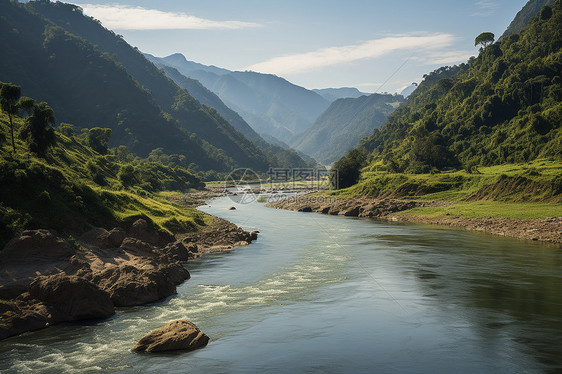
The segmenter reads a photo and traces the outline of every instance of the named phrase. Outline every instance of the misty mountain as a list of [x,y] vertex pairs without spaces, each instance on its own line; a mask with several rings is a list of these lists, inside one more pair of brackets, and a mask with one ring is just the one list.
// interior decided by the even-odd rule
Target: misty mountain
[[176,69],[185,76],[197,80],[214,93],[230,108],[240,114],[251,127],[260,134],[267,134],[285,142],[289,141],[293,136],[309,128],[320,114],[329,106],[330,102],[315,92],[293,84],[282,78],[268,74],[264,74],[248,71],[242,72],[238,71],[234,72],[212,66],[207,66],[189,61],[182,54],[175,54],[162,58],[158,58],[159,62]]
[[414,83],[410,85],[401,90],[400,95],[406,98],[412,94],[418,86],[418,85]]
[[404,100],[403,96],[384,94],[374,94],[367,96],[361,96],[357,98],[338,99],[320,116],[312,127],[296,137],[291,145],[296,149],[306,153],[325,164],[330,164],[344,155],[356,145],[360,139],[372,133],[375,128],[379,128],[386,120],[389,114],[393,112]]
[[195,98],[204,105],[214,109],[235,128],[260,148],[265,153],[269,156],[269,166],[274,167],[310,167],[316,165],[316,162],[308,157],[306,161],[298,153],[286,146],[281,146],[277,144],[266,141],[249,126],[243,118],[224,104],[219,97],[205,87],[197,80],[185,77],[176,69],[160,63],[157,58],[146,53],[145,56],[164,72],[166,75],[182,88],[186,90]]
[[330,102],[334,101],[341,98],[357,98],[361,96],[367,96],[371,93],[365,93],[360,91],[356,88],[348,87],[343,87],[341,88],[335,88],[315,89],[311,90],[319,94],[323,97]]

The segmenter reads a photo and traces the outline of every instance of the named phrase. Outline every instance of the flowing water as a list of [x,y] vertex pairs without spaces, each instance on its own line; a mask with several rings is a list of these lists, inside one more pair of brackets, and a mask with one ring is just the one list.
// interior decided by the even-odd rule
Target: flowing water
[[[113,318],[95,323],[65,324],[26,334],[0,342],[0,372],[90,373],[101,372],[221,373],[276,372],[347,373],[562,373],[562,252],[560,248],[449,229],[415,225],[393,224],[366,219],[336,217],[269,209],[258,203],[239,205],[237,211],[226,210],[234,202],[222,197],[202,210],[229,220],[248,230],[260,230],[259,240],[249,246],[238,248],[232,253],[211,255],[187,264],[193,278],[178,287],[178,294],[160,302],[141,307],[121,308]],[[139,354],[128,351],[140,337],[172,320],[186,318],[195,323],[213,339],[206,348],[189,353]]]

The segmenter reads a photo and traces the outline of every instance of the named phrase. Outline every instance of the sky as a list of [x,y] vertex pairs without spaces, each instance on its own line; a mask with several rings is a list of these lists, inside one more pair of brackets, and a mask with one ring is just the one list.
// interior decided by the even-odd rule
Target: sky
[[443,66],[465,62],[469,57],[478,53],[473,41],[480,32],[489,31],[499,37],[527,0],[271,0],[110,0],[86,0],[74,3],[83,7],[85,13],[101,21],[104,26],[122,35],[127,42],[145,52],[161,57],[180,52],[189,60],[233,70],[249,70],[277,75],[306,88],[355,87],[364,92],[395,92],[414,82],[420,82],[424,74]]

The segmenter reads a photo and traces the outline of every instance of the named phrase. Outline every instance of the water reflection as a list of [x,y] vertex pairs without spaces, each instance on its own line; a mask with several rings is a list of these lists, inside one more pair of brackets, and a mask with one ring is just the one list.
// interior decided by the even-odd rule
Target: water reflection
[[424,235],[388,235],[376,237],[397,248],[402,248],[407,254],[404,274],[414,275],[426,296],[439,300],[435,305],[456,304],[466,308],[465,318],[475,327],[483,340],[488,342],[508,340],[522,351],[530,353],[544,365],[544,372],[558,373],[562,370],[562,255],[558,246],[530,244],[510,239],[501,239],[487,235],[476,235],[452,230],[427,228]]

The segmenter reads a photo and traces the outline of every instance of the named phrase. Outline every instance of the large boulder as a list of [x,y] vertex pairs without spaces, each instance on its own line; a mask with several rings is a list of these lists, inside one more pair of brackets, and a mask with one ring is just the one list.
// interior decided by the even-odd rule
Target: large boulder
[[164,246],[169,243],[175,240],[174,236],[167,232],[156,228],[153,224],[149,224],[145,219],[140,218],[131,224],[129,231],[129,235],[144,242],[154,245]]
[[82,241],[93,245],[103,249],[112,248],[116,248],[120,247],[126,235],[123,229],[117,227],[109,231],[102,228],[94,228],[82,235],[80,238]]
[[197,326],[191,322],[186,320],[173,321],[162,327],[153,331],[141,338],[137,344],[132,349],[132,351],[145,352],[158,352],[180,350],[184,350],[188,351],[201,348],[207,345],[209,341],[209,337],[199,330]]
[[96,284],[103,290],[108,293],[113,303],[117,306],[131,306],[140,305],[159,300],[174,294],[176,291],[176,285],[191,277],[189,273],[184,267],[179,264],[174,263],[157,265],[148,263],[141,267],[137,267],[130,264],[126,264],[119,266],[109,266],[103,271],[95,275],[92,280]]
[[31,284],[29,290],[30,296],[51,306],[59,312],[64,320],[77,320],[105,318],[115,314],[114,306],[108,294],[86,279],[75,276],[69,276],[63,273],[59,273],[53,275],[37,277]]
[[21,233],[19,237],[14,238],[8,242],[2,251],[0,251],[0,263],[13,262],[28,262],[31,260],[37,261],[42,260],[52,261],[57,260],[63,260],[75,254],[76,250],[66,241],[58,237],[48,230],[42,229],[37,230],[27,230]]

